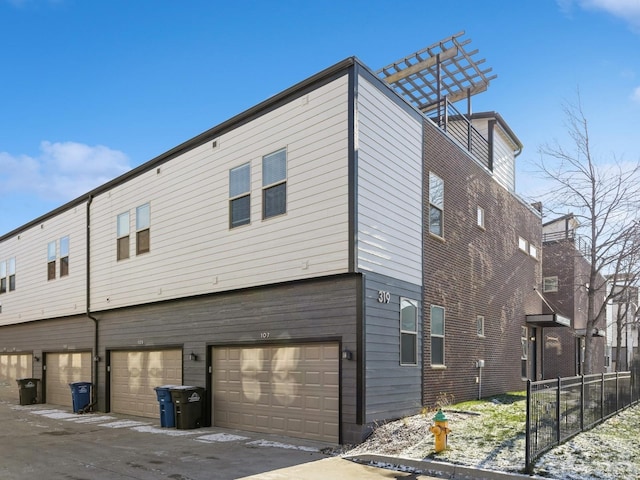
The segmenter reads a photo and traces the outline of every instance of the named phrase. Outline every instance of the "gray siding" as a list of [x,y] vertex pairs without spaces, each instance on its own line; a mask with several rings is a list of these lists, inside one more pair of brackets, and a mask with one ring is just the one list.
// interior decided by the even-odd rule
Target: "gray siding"
[[[423,291],[420,286],[383,276],[370,273],[365,276],[365,318],[364,322],[366,367],[365,382],[366,400],[365,422],[369,423],[377,420],[395,418],[417,413],[421,407],[421,380],[422,364],[421,360],[422,314],[421,296]],[[414,366],[400,366],[400,297],[418,301],[418,364]],[[378,291],[386,291],[390,293],[390,303],[379,303],[378,298]]]
[[[354,360],[340,360],[342,441],[348,443],[361,441],[361,429],[357,424],[357,373],[356,369],[358,297],[360,277],[356,275],[342,275],[323,279],[288,283],[277,286],[257,288],[106,312],[100,314],[101,357],[108,358],[108,351],[119,349],[158,349],[176,346],[183,348],[183,384],[209,388],[210,347],[217,345],[270,345],[285,342],[337,341],[354,353]],[[101,388],[100,407],[105,407],[108,392]],[[188,360],[191,352],[198,354],[198,361]]]

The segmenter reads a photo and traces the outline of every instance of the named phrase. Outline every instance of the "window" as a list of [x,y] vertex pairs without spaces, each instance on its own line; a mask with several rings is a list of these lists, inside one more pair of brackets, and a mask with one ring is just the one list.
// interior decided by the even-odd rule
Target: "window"
[[520,250],[528,253],[528,244],[527,240],[521,237],[518,237],[518,247]]
[[136,208],[136,256],[150,251],[150,205],[147,203]]
[[14,258],[10,258],[8,262],[8,270],[9,278],[8,276],[9,282],[9,291],[12,291],[16,289],[16,261],[15,256]]
[[229,171],[229,206],[230,228],[236,227],[250,223],[250,164],[246,163]]
[[431,365],[445,365],[444,351],[445,333],[445,311],[443,307],[431,305]]
[[129,231],[130,227],[129,220],[129,212],[125,212],[117,216],[117,260],[129,259]]
[[68,276],[69,272],[69,237],[65,236],[60,239],[60,277]]
[[552,276],[548,277],[544,277],[543,280],[543,292],[557,292],[558,290],[558,277],[556,276]]
[[484,316],[477,316],[476,322],[477,332],[477,336],[480,337],[485,337],[485,320]]
[[417,365],[418,352],[417,345],[418,331],[417,333],[418,323],[418,309],[417,302],[409,299],[401,298],[400,305],[401,309],[400,316],[400,365]]
[[534,245],[530,244],[529,247],[529,252],[530,256],[537,259],[538,257],[538,251],[536,247]]
[[430,205],[429,216],[429,230],[432,234],[443,237],[443,219],[444,197],[444,184],[442,179],[436,175],[430,172],[429,175],[429,201]]
[[56,278],[56,270],[57,246],[56,241],[48,242],[47,251],[47,279],[48,281],[52,280]]
[[483,208],[479,206],[477,206],[477,225],[482,228],[484,229],[485,227],[485,213]]
[[287,162],[286,150],[283,149],[263,157],[262,165],[263,191],[263,219],[268,218],[286,213],[286,184]]
[[0,294],[6,293],[7,289],[7,265],[5,261],[1,261],[3,262],[0,262]]
[[521,377],[527,379],[527,370],[528,348],[528,329],[524,325],[521,329],[521,343],[522,347],[521,362]]

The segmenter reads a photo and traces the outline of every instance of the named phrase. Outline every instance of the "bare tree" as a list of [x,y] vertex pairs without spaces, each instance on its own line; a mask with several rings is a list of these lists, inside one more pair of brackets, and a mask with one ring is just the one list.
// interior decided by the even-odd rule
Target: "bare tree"
[[[591,144],[588,121],[583,111],[579,93],[577,104],[564,104],[565,125],[571,141],[571,148],[566,148],[557,141],[539,147],[540,159],[538,166],[543,176],[552,186],[543,198],[545,212],[558,216],[570,210],[580,223],[580,233],[588,241],[583,253],[590,265],[586,278],[576,279],[581,288],[586,288],[588,302],[586,320],[584,363],[584,374],[593,373],[593,336],[606,317],[606,304],[609,298],[604,298],[607,276],[622,274],[631,259],[636,259],[638,227],[640,191],[640,162],[624,163],[615,158],[597,161]],[[615,295],[612,290],[606,296]]]

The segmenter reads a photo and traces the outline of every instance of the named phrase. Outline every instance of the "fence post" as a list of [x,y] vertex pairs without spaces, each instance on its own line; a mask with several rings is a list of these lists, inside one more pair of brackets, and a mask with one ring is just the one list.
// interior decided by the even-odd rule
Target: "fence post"
[[561,388],[561,377],[558,377],[557,381],[556,402],[556,441],[558,445],[560,443],[561,435],[561,423],[560,404],[561,398],[560,394]]
[[531,457],[531,396],[532,388],[530,379],[528,379],[527,382],[526,415],[525,436],[525,469],[527,473],[531,474],[533,469]]
[[[601,374],[601,399],[600,406],[601,404],[600,413],[600,419],[601,423],[604,419],[605,415],[605,376],[604,372],[602,373]],[[617,410],[617,400],[616,402],[616,412]],[[617,389],[617,380],[616,382],[616,391]],[[617,372],[616,374],[616,380],[617,378]]]
[[584,375],[581,375],[581,390],[580,411],[580,430],[584,432],[584,424],[585,402],[585,386]]

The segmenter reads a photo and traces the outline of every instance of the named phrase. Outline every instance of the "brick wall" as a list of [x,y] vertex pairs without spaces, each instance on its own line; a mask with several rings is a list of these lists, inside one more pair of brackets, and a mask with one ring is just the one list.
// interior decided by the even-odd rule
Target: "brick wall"
[[[424,179],[425,191],[424,216],[426,225],[424,236],[424,333],[423,403],[431,407],[445,397],[456,402],[511,391],[524,390],[527,386],[521,375],[521,336],[526,314],[542,313],[541,301],[533,289],[540,283],[540,261],[518,249],[518,236],[524,238],[537,248],[541,256],[541,220],[534,212],[491,178],[490,174],[428,121],[424,130]],[[429,234],[428,175],[430,170],[444,180],[444,227],[443,239]],[[445,307],[445,367],[431,366],[430,309],[431,304]],[[476,319],[479,314],[485,316],[485,338],[477,336]],[[485,214],[485,229],[476,225],[477,206],[483,207]],[[481,379],[475,362],[480,359],[486,360]],[[529,374],[535,369],[529,364],[526,369]]]

